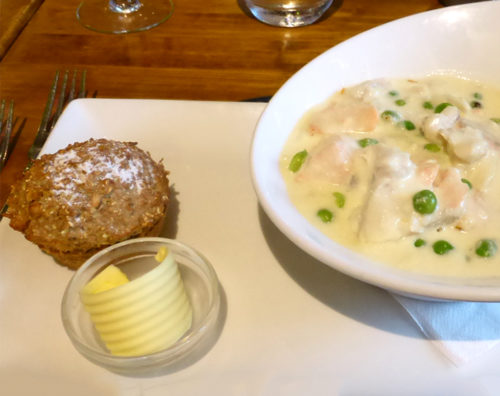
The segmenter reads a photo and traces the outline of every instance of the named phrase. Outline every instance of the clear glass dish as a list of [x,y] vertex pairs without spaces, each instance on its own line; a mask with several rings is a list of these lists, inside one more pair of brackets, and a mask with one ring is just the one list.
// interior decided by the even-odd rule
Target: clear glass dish
[[[218,279],[210,263],[201,255],[193,249],[177,241],[164,238],[137,238],[114,245],[99,252],[84,263],[76,272],[69,283],[63,296],[61,310],[62,319],[65,330],[76,349],[88,360],[111,371],[124,375],[146,375],[160,372],[194,352],[204,339],[214,330],[220,307],[220,296]],[[134,277],[146,272],[152,268],[154,258],[160,246],[165,246],[174,254],[193,312],[192,326],[176,343],[167,349],[147,355],[130,357],[114,356],[106,349],[80,299],[80,291],[94,276],[108,265],[113,264],[121,269],[128,275]]]

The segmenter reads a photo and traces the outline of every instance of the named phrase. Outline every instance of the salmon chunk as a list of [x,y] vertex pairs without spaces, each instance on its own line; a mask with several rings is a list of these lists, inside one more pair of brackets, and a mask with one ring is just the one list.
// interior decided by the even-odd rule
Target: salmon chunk
[[360,101],[350,101],[346,103],[338,102],[330,103],[328,106],[316,114],[310,121],[309,129],[311,134],[335,134],[349,132],[368,132],[372,131],[376,128],[379,118],[377,110],[373,105]]

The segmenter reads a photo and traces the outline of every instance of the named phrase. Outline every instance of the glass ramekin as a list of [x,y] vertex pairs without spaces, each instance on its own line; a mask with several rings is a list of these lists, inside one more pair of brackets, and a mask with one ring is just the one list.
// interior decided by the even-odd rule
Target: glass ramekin
[[[159,238],[141,238],[133,239],[108,247],[90,258],[78,269],[67,286],[62,301],[61,313],[63,325],[72,343],[81,354],[90,361],[111,371],[124,375],[144,375],[160,372],[194,352],[204,338],[211,334],[215,327],[219,313],[220,303],[219,283],[215,271],[207,260],[192,248],[175,240]],[[96,274],[110,264],[120,267],[128,274],[133,273],[139,275],[150,270],[151,266],[143,262],[153,262],[153,258],[161,246],[166,246],[174,256],[184,283],[185,289],[192,306],[193,314],[192,326],[176,343],[167,349],[147,355],[130,357],[114,356],[105,347],[91,321],[90,316],[85,310],[80,298],[80,291]]]

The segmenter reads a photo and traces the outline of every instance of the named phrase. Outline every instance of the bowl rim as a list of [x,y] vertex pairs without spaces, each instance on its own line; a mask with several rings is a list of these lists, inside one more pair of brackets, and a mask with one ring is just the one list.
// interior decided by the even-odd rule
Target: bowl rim
[[[304,76],[316,70],[319,65],[328,62],[351,46],[355,46],[372,35],[383,34],[389,29],[402,28],[406,23],[415,24],[434,19],[434,23],[438,18],[460,12],[484,14],[493,10],[495,15],[500,15],[500,3],[490,2],[481,2],[437,9],[412,15],[392,21],[361,33],[332,47],[310,61],[289,78],[271,99],[258,120],[252,139],[250,161],[252,183],[260,204],[264,211],[281,232],[287,236],[294,244],[317,259],[335,269],[355,278],[398,294],[424,299],[495,302],[500,300],[500,287],[492,285],[464,284],[452,284],[453,277],[409,275],[409,272],[403,272],[406,277],[393,268],[391,272],[382,272],[373,266],[385,266],[361,255],[331,240],[326,243],[329,250],[313,239],[305,237],[294,230],[289,220],[284,218],[283,213],[270,195],[269,180],[264,181],[266,171],[259,163],[266,154],[270,157],[265,160],[277,167],[274,149],[267,147],[263,142],[270,129],[264,126],[273,122],[273,111],[296,86]],[[320,104],[325,98],[317,100],[313,105]],[[317,229],[314,237],[321,238],[317,233],[322,233]],[[422,74],[429,74],[432,70],[422,71]],[[332,256],[330,248],[338,253]],[[309,109],[305,108],[300,115],[301,116]],[[415,73],[410,73],[405,76],[409,77]],[[494,31],[500,31],[496,26]],[[352,265],[354,260],[358,265]],[[284,149],[281,144],[280,152]],[[296,209],[294,215],[299,214]],[[288,204],[294,206],[288,200]],[[336,91],[332,90],[331,95]]]
[[[100,251],[88,259],[73,275],[67,285],[61,303],[61,316],[64,328],[75,348],[84,356],[93,362],[106,368],[114,368],[118,370],[130,370],[151,367],[163,367],[174,363],[184,356],[190,353],[209,331],[215,323],[220,307],[220,294],[218,277],[212,265],[200,252],[188,245],[177,240],[160,237],[142,237],[127,240],[110,246]],[[169,348],[149,354],[136,356],[117,356],[103,350],[96,349],[81,340],[68,316],[69,308],[69,298],[71,293],[77,292],[75,283],[78,278],[93,262],[109,252],[118,249],[123,246],[146,243],[148,242],[158,242],[181,249],[197,259],[196,265],[203,273],[207,286],[212,297],[211,302],[203,318],[194,326],[190,327],[178,341]],[[200,266],[201,262],[204,267]]]

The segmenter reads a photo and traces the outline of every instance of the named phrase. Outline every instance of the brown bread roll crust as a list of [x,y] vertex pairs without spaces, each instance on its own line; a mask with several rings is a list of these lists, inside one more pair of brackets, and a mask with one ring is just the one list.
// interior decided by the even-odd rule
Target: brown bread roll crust
[[71,268],[77,268],[90,256],[103,248],[124,240],[136,237],[158,235],[165,217],[169,198],[169,181],[162,163],[156,163],[149,154],[140,149],[132,142],[121,142],[102,139],[91,139],[85,142],[72,144],[54,154],[45,155],[34,162],[30,169],[25,172],[23,179],[14,185],[7,201],[8,209],[5,216],[10,218],[10,226],[23,233],[27,239],[33,242],[59,262]]

